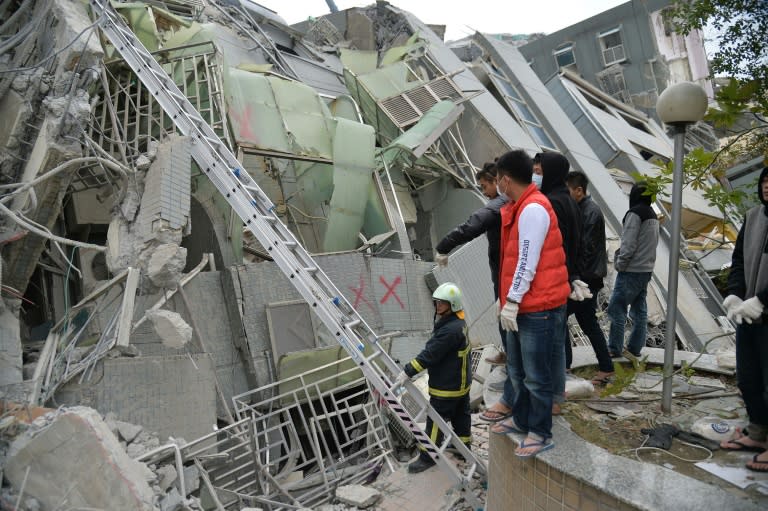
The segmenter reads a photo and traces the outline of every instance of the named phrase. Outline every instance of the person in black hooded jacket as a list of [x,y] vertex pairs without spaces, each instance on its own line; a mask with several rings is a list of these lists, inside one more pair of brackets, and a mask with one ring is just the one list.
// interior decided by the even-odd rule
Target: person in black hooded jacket
[[746,465],[749,470],[768,473],[768,308],[768,210],[768,166],[761,171],[758,186],[758,198],[762,204],[749,210],[738,234],[728,278],[728,294],[723,303],[728,315],[736,324],[736,362],[737,382],[746,406],[749,422],[748,426],[733,439],[721,443],[721,448],[728,450],[748,450],[762,452],[755,455]]
[[[579,294],[572,293],[569,298],[581,301],[592,296],[588,291],[588,285],[580,280],[579,258],[581,247],[582,226],[581,221],[581,213],[578,205],[571,195],[567,185],[567,177],[570,167],[568,160],[562,154],[555,152],[538,153],[534,159],[534,174],[542,173],[540,190],[550,202],[555,213],[563,240],[563,245],[570,284],[575,293],[578,289]],[[562,350],[558,350],[553,361],[552,379],[554,396],[553,413],[559,413],[560,404],[565,400],[566,344],[570,342],[566,322],[562,333]],[[586,288],[587,294],[581,294]]]
[[571,197],[566,181],[570,166],[569,162],[562,154],[554,152],[538,153],[534,159],[534,174],[539,168],[542,173],[542,178],[540,190],[549,200],[557,217],[558,222],[563,240],[563,246],[565,253],[570,282],[579,279],[579,266],[578,257],[580,250],[582,228],[581,223],[581,215],[577,202]]

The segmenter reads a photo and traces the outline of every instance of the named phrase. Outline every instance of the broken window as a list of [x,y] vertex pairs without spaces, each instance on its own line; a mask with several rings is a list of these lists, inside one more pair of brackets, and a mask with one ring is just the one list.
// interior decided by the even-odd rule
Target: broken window
[[[147,151],[149,140],[162,140],[169,134],[176,131],[172,121],[133,72],[121,61],[114,61],[106,66],[106,79],[102,81],[101,102],[96,105],[90,136],[101,146],[114,155],[120,155],[119,140],[124,140],[129,156],[135,157]],[[225,114],[222,82],[219,59],[215,45],[210,40],[202,43],[162,50],[152,53],[155,57],[202,116],[228,146],[232,147]]]
[[622,62],[626,60],[625,52],[621,32],[621,27],[615,27],[615,28],[599,33],[598,37],[601,46],[603,62],[606,67],[616,63]]
[[515,87],[508,78],[504,76],[503,72],[492,64],[486,64],[486,68],[492,81],[502,98],[502,102],[510,112],[527,131],[536,143],[543,148],[554,150],[558,150],[545,130],[537,115],[533,112]]
[[623,73],[623,70],[621,66],[616,65],[595,75],[601,88],[608,95],[621,102],[629,104],[631,100],[629,92],[627,88]]

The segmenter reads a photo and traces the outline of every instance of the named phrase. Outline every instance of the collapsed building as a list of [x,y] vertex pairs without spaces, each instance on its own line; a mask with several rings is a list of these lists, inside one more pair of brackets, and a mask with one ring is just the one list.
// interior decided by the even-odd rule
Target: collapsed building
[[[0,106],[7,120],[0,132],[0,206],[3,300],[0,315],[0,377],[4,399],[35,405],[84,405],[168,437],[185,439],[181,447],[142,454],[150,461],[177,456],[203,474],[203,508],[236,509],[243,504],[314,506],[329,500],[328,487],[368,480],[389,462],[394,446],[414,443],[365,378],[270,250],[247,226],[193,155],[197,147],[100,28],[104,16],[74,0],[18,0],[4,4]],[[386,2],[330,14],[290,27],[275,13],[253,2],[151,1],[114,4],[114,8],[238,163],[254,195],[261,194],[275,207],[270,210],[310,254],[347,303],[377,335],[388,356],[405,362],[421,349],[432,327],[431,288],[450,279],[464,290],[470,341],[478,350],[499,340],[487,265],[481,265],[488,245],[482,237],[454,252],[445,270],[430,263],[437,240],[484,203],[473,174],[483,163],[511,149],[560,151],[592,180],[592,194],[605,213],[610,240],[618,240],[631,172],[653,172],[653,161],[672,158],[671,142],[654,119],[604,93],[566,69],[542,82],[516,48],[493,37],[477,33],[464,48],[449,48],[427,24]],[[687,251],[680,279],[678,337],[682,349],[728,349],[717,292],[698,258]],[[719,216],[695,191],[685,191],[683,225],[692,232],[708,232]],[[667,232],[654,271],[652,321],[661,324],[665,302],[669,238]]]

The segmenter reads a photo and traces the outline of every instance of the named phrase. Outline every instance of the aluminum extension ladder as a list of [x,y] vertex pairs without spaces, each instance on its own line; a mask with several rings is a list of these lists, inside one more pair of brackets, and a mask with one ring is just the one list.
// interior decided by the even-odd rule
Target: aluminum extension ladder
[[[402,424],[413,434],[417,442],[456,483],[466,501],[475,509],[482,509],[483,505],[472,491],[471,485],[474,475],[487,479],[487,467],[464,444],[411,382],[406,383],[405,388],[420,410],[413,415],[401,404],[393,378],[402,370],[383,348],[377,336],[275,214],[275,206],[194,107],[125,23],[108,0],[89,0],[102,31],[184,136],[191,137],[191,156],[258,240],[321,320],[359,367],[369,383],[379,394]],[[430,417],[445,439],[438,447],[416,423]],[[444,454],[450,445],[467,460],[463,471]],[[363,350],[371,346],[373,354],[367,357]]]

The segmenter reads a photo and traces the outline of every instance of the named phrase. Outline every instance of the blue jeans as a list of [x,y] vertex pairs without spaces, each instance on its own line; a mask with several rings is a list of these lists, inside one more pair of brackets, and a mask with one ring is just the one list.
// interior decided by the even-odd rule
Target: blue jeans
[[768,323],[737,325],[736,332],[736,362],[737,382],[745,404],[750,423],[747,430],[750,437],[758,441],[766,441],[766,435],[768,431]]
[[553,354],[552,370],[553,392],[553,399],[555,403],[562,404],[565,400],[566,365],[566,344],[570,345],[570,339],[567,322],[567,305],[566,307],[565,318],[562,324],[561,332],[556,334],[560,337],[555,344]]
[[513,398],[511,405],[515,422],[520,428],[545,440],[551,437],[552,420],[553,386],[552,372],[555,362],[556,348],[563,349],[562,340],[562,331],[564,327],[566,307],[564,305],[557,308],[545,311],[521,314],[517,318],[518,332],[507,332],[507,360],[508,382],[511,386]]
[[617,275],[612,295],[606,312],[611,321],[608,343],[609,350],[615,354],[621,354],[624,347],[624,336],[627,312],[627,307],[631,308],[629,314],[633,324],[627,348],[633,355],[639,355],[646,342],[647,326],[647,305],[646,301],[647,287],[653,274],[649,272],[636,273],[619,271]]

